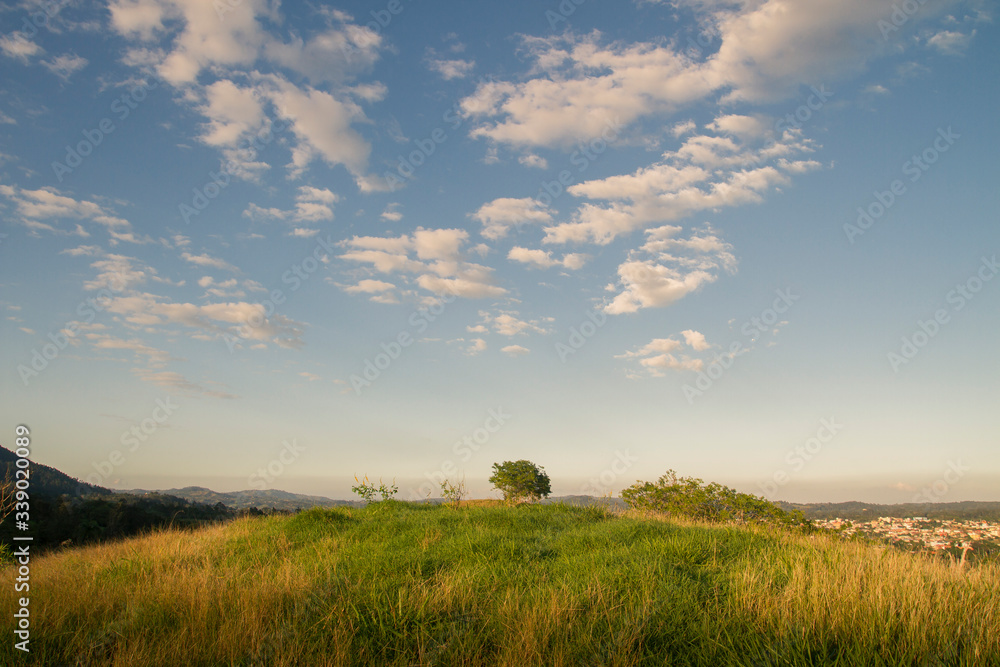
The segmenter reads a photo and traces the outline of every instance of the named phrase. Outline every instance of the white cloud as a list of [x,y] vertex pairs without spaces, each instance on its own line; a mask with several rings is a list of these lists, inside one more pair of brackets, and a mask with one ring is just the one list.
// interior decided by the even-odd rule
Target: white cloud
[[493,283],[493,269],[467,260],[463,250],[468,238],[468,232],[461,229],[427,229],[418,227],[412,234],[395,237],[354,237],[340,243],[348,250],[339,256],[346,261],[370,265],[375,272],[387,274],[417,274],[415,279],[401,278],[423,289],[439,295],[449,294],[469,298],[481,298],[504,295],[507,291]]
[[117,31],[127,36],[136,36],[142,39],[151,40],[155,32],[164,30],[163,22],[165,11],[165,6],[156,0],[115,0],[109,4],[109,10],[111,15],[112,25]]
[[101,254],[103,251],[98,246],[92,245],[84,245],[73,248],[68,248],[60,251],[60,254],[64,254],[72,256],[95,256]]
[[163,368],[171,359],[170,354],[163,350],[149,346],[138,339],[131,339],[127,340],[104,334],[86,334],[93,348],[100,350],[124,350],[132,352],[138,357],[143,358],[150,368]]
[[[253,220],[262,221],[270,219],[281,220],[297,224],[329,221],[334,219],[333,205],[341,198],[336,194],[327,189],[308,186],[299,186],[295,199],[296,204],[294,209],[284,210],[273,208],[264,208],[252,203],[243,211],[243,216]],[[313,236],[318,230],[297,230],[292,235],[299,236]]]
[[687,238],[680,238],[681,227],[666,226],[647,231],[647,242],[618,267],[618,284],[608,285],[608,291],[621,290],[603,309],[610,314],[632,313],[644,308],[668,306],[716,279],[720,271],[734,272],[737,265],[730,246],[719,239],[710,228],[694,232]]
[[704,334],[693,330],[685,330],[681,332],[685,339],[685,342],[696,351],[702,351],[709,348],[710,346],[707,342]]
[[234,175],[254,182],[269,165],[259,160],[256,150],[237,150],[238,145],[261,133],[287,131],[294,139],[288,142],[292,157],[288,167],[293,178],[301,175],[315,159],[347,168],[362,191],[386,189],[382,180],[366,173],[370,146],[352,126],[368,120],[356,100],[373,103],[386,95],[386,87],[378,82],[353,82],[354,78],[370,69],[379,56],[383,39],[369,28],[351,23],[346,13],[315,10],[323,17],[315,33],[305,37],[293,33],[289,39],[279,38],[274,27],[282,23],[277,3],[266,0],[242,0],[230,3],[215,3],[198,0],[114,0],[110,5],[112,27],[128,39],[142,42],[128,51],[124,63],[149,73],[153,71],[183,93],[180,97],[207,118],[200,140],[219,149],[226,160],[235,162]]
[[688,330],[681,333],[686,341],[682,342],[673,338],[656,338],[635,350],[629,351],[615,357],[622,359],[635,360],[647,375],[661,378],[667,370],[681,371],[701,371],[706,363],[703,359],[680,353],[685,344],[695,351],[704,351],[711,347],[700,332]]
[[[818,162],[787,159],[816,150],[813,142],[802,137],[800,130],[786,130],[778,137],[772,136],[751,145],[738,137],[691,135],[675,150],[664,153],[662,160],[632,173],[579,183],[568,188],[569,194],[592,200],[607,200],[609,204],[601,206],[586,202],[579,206],[569,221],[546,227],[544,243],[591,242],[605,245],[618,236],[649,226],[683,218],[700,211],[761,202],[767,192],[789,182],[789,175],[819,167]],[[732,116],[721,125],[733,127]]]
[[733,114],[718,117],[705,127],[717,133],[734,135],[741,138],[754,138],[762,136],[770,132],[774,122],[760,115],[752,116]]
[[393,289],[396,285],[383,281],[367,279],[361,281],[356,285],[344,287],[344,292],[355,293],[378,293]]
[[487,349],[487,342],[481,338],[476,338],[471,340],[469,345],[465,350],[466,354],[471,356],[479,354]]
[[442,76],[445,80],[464,78],[471,72],[475,65],[474,61],[458,59],[431,59],[428,64],[431,70],[436,72]]
[[485,332],[491,328],[497,334],[510,337],[532,333],[548,334],[552,332],[537,320],[521,320],[517,311],[503,311],[493,314],[488,311],[479,311],[480,323],[474,327],[466,328],[471,332]]
[[505,236],[511,228],[526,223],[540,224],[552,221],[552,216],[545,205],[533,198],[498,198],[481,206],[471,217],[483,224],[482,236],[491,240],[496,240]]
[[964,53],[976,31],[969,34],[964,34],[960,32],[944,30],[939,32],[928,38],[927,44],[942,53],[948,55],[960,55]]
[[88,64],[88,60],[74,54],[63,54],[51,59],[41,62],[44,67],[64,81],[68,81],[73,74],[82,69]]
[[131,234],[131,227],[128,221],[119,217],[106,207],[93,201],[75,199],[50,186],[34,190],[26,190],[14,186],[0,185],[0,195],[8,199],[14,206],[22,224],[36,233],[42,230],[65,234],[74,233],[87,236],[78,225],[76,232],[58,228],[54,225],[60,220],[71,219],[88,221],[99,224],[106,229],[111,238],[112,246],[119,241],[143,242]]
[[196,255],[187,252],[181,253],[181,259],[193,264],[204,267],[210,267],[235,272],[239,271],[236,267],[221,259],[212,257],[206,254]]
[[398,209],[401,204],[395,203],[389,203],[383,211],[380,216],[381,219],[392,222],[398,222],[403,218],[402,214]]
[[670,132],[674,137],[678,138],[695,130],[697,126],[694,121],[689,119],[685,121],[679,122],[671,127]]
[[501,352],[502,352],[512,357],[522,356],[527,354],[531,351],[529,349],[519,345],[511,345],[501,348]]
[[[764,103],[790,98],[804,85],[832,84],[847,75],[860,70],[873,58],[891,50],[878,25],[894,12],[894,0],[817,0],[808,3],[779,0],[739,0],[724,3],[690,2],[705,32],[712,34],[719,47],[704,60],[684,53],[682,44],[644,43],[605,43],[597,32],[579,36],[570,32],[548,37],[522,37],[522,49],[533,62],[531,77],[524,81],[484,81],[460,103],[465,115],[478,121],[470,135],[513,146],[569,146],[578,141],[599,136],[613,119],[626,126],[648,116],[671,114],[688,105],[715,98],[724,103],[739,102]],[[934,13],[918,11],[901,30],[908,34]],[[685,123],[674,126],[675,136],[683,135],[690,127]],[[938,41],[947,46],[961,38],[943,35]],[[894,38],[894,46],[901,49],[905,41]]]
[[189,380],[181,374],[173,371],[157,371],[141,368],[133,368],[132,372],[143,381],[175,393],[190,395],[202,395],[210,397],[230,399],[237,397],[227,392],[209,389],[203,385]]
[[548,169],[548,163],[546,159],[532,153],[518,157],[518,162],[523,165],[531,168]]
[[588,255],[576,253],[565,254],[561,260],[554,259],[552,252],[515,246],[508,252],[508,259],[538,268],[550,268],[554,266],[560,266],[567,269],[576,270],[582,268],[588,259]]
[[34,42],[26,38],[19,32],[14,32],[6,35],[0,36],[0,49],[5,56],[19,60],[24,63],[28,62],[30,58],[45,51]]

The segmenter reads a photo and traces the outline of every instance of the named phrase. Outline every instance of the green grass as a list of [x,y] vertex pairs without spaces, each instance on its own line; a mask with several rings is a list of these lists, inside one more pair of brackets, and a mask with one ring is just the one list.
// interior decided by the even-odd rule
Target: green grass
[[[5,614],[7,640],[0,649],[0,664],[79,665],[605,665],[1000,665],[1000,570],[994,565],[961,568],[923,556],[765,527],[747,528],[670,522],[633,514],[615,516],[600,509],[546,505],[445,507],[389,502],[362,509],[311,510],[295,516],[247,519],[194,532],[166,531],[113,544],[70,550],[32,560],[32,654],[27,657],[12,649],[11,614]],[[14,609],[13,586],[3,587],[3,609]]]

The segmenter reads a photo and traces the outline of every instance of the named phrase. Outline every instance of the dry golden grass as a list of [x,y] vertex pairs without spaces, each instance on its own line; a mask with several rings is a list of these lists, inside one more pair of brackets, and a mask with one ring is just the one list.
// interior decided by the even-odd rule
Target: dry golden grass
[[[669,659],[692,665],[743,664],[1000,664],[1000,569],[993,565],[959,568],[939,560],[816,535],[619,516],[554,507],[506,507],[483,503],[462,509],[400,507],[308,513],[292,518],[245,519],[193,532],[169,530],[112,544],[67,550],[32,560],[32,656],[15,655],[8,644],[0,650],[1,664],[150,666],[155,665],[512,665],[665,665]],[[11,587],[5,587],[0,599],[8,610],[13,604]]]

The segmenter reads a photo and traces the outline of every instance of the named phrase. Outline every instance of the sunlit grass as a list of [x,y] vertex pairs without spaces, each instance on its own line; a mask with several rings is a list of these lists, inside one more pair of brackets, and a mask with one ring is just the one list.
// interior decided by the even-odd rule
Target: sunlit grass
[[[959,568],[931,558],[818,535],[806,535],[762,527],[747,528],[681,523],[633,514],[612,515],[596,508],[474,503],[459,508],[389,502],[362,509],[311,510],[295,516],[245,519],[195,532],[166,531],[113,544],[68,550],[31,561],[32,654],[18,656],[9,638],[0,649],[0,664],[77,665],[618,665],[1000,665],[1000,569],[993,565]],[[14,609],[12,585],[3,587],[3,609]]]

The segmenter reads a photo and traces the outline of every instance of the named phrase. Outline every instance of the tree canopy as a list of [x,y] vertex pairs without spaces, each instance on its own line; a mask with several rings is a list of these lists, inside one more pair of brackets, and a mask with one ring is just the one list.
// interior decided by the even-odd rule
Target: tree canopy
[[516,502],[524,499],[536,501],[551,494],[550,480],[544,469],[527,460],[519,460],[493,464],[493,474],[489,479],[496,489],[502,492],[506,501]]

